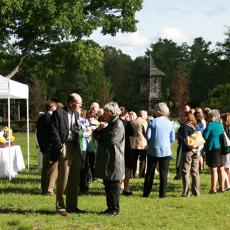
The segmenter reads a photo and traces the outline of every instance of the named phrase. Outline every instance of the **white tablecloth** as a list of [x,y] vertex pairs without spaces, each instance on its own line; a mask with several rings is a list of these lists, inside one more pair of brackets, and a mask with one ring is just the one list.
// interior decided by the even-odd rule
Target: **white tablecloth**
[[20,171],[24,169],[25,169],[25,165],[21,149],[19,145],[15,145],[10,147],[10,168],[9,165],[9,151],[8,147],[0,148],[0,178],[4,178],[9,177],[9,170],[11,167],[11,177],[15,177],[18,173]]

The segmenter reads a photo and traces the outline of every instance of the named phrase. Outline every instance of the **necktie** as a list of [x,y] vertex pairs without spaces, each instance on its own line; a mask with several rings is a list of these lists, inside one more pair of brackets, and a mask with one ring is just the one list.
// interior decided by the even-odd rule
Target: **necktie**
[[72,111],[71,115],[70,128],[71,131],[74,131],[74,118],[73,120],[74,116],[74,113]]

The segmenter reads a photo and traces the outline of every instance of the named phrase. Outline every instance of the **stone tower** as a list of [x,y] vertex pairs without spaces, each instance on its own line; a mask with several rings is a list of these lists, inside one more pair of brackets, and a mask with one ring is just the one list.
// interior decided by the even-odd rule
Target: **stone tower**
[[164,73],[157,68],[155,64],[153,59],[152,58],[150,54],[150,69],[149,86],[149,111],[153,110],[155,104],[159,102],[161,99],[162,91],[161,87],[162,77],[166,76],[165,75]]

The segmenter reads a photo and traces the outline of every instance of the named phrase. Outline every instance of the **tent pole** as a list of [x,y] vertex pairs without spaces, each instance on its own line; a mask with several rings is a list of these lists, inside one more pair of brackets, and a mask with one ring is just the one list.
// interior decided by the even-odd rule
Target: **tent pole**
[[10,82],[8,82],[8,146],[9,162],[9,181],[11,181],[11,160],[10,147],[11,143],[10,136]]
[[28,96],[26,100],[27,106],[26,104],[27,110],[27,159],[28,171],[30,167],[30,152],[29,145],[30,147],[29,138],[29,101]]

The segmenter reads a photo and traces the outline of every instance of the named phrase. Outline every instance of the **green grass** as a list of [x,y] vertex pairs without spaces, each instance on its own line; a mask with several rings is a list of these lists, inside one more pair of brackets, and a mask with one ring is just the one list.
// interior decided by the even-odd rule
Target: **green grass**
[[[142,198],[143,183],[143,179],[131,179],[131,185],[134,195],[129,197],[122,196],[120,201],[121,211],[120,215],[116,217],[108,217],[98,214],[106,208],[104,189],[102,183],[100,182],[90,184],[90,191],[89,195],[80,195],[79,200],[79,207],[88,211],[88,214],[72,214],[65,218],[58,215],[55,211],[55,197],[40,196],[40,176],[36,166],[37,160],[33,134],[31,134],[31,171],[25,170],[10,182],[6,179],[0,179],[0,230],[16,229],[20,230],[32,229],[36,230],[45,229],[93,229],[97,230],[102,229],[182,229],[229,229],[230,223],[230,191],[223,194],[208,195],[210,178],[206,168],[205,173],[201,174],[201,196],[197,198],[181,198],[181,194],[182,188],[181,181],[174,181],[175,171],[175,161],[171,161],[169,177],[169,186],[168,197],[164,199],[158,199],[158,190],[159,182],[158,178],[155,179],[152,193],[149,198]],[[25,163],[27,158],[26,153],[26,134],[16,134],[16,142],[21,145],[24,155]],[[174,145],[174,151],[176,146]]]

